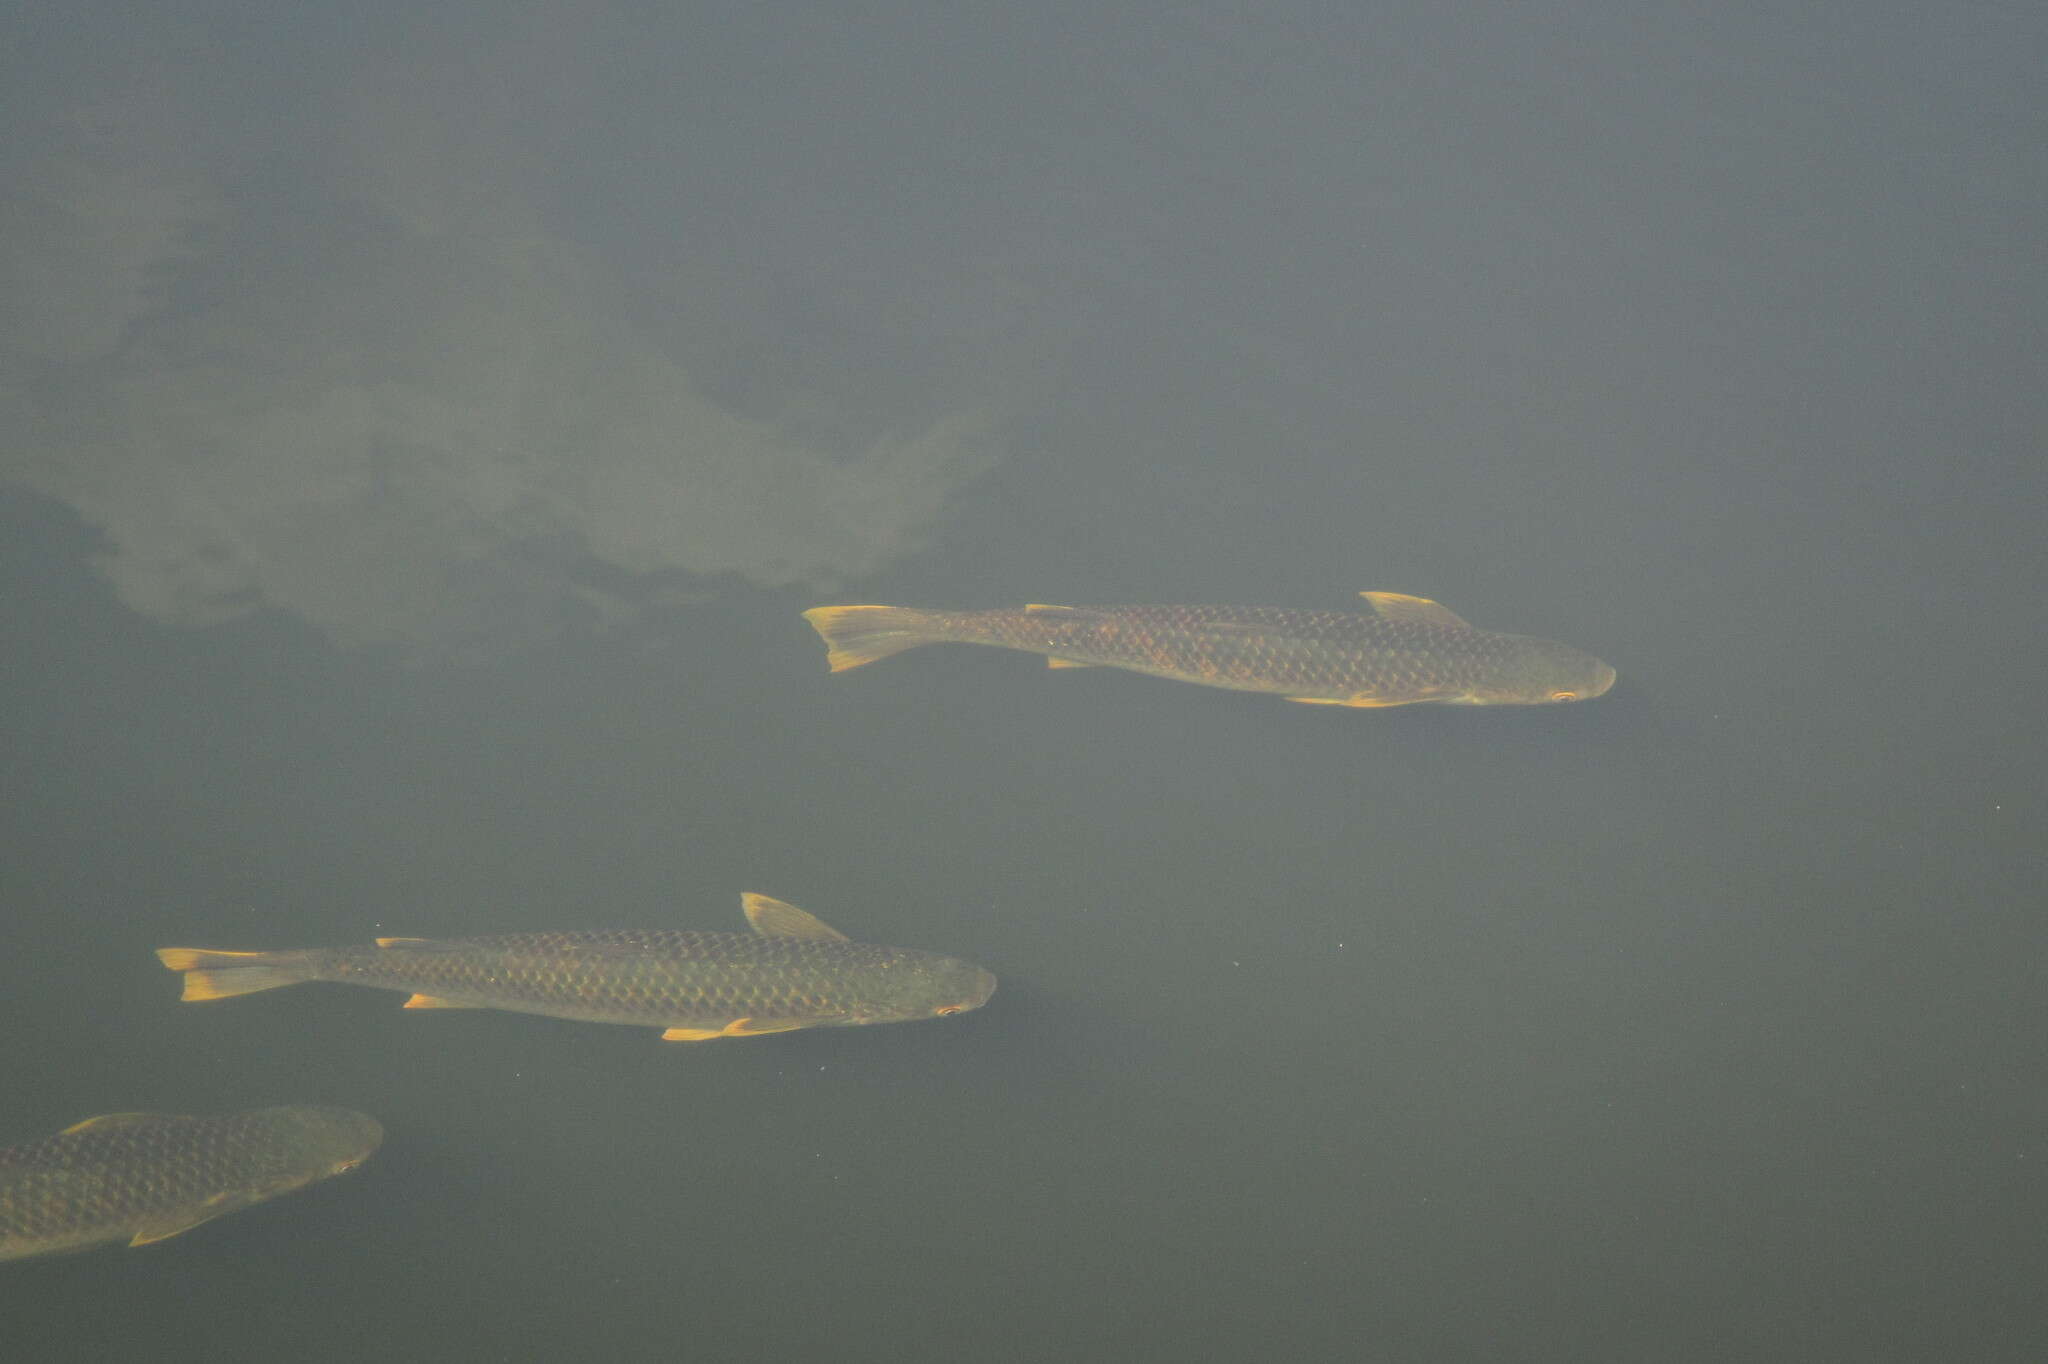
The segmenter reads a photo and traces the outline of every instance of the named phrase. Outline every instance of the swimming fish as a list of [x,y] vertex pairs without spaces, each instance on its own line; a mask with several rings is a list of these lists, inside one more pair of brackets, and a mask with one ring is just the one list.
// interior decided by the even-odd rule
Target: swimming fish
[[575,1020],[661,1027],[663,1040],[684,1041],[909,1020],[960,1013],[983,1005],[996,987],[995,977],[978,966],[938,954],[854,942],[801,909],[766,896],[747,893],[741,900],[753,933],[671,930],[522,933],[462,939],[379,938],[374,946],[256,952],[169,948],[157,951],[165,967],[185,973],[183,1000],[211,1000],[310,981],[332,981],[411,992],[406,1008],[492,1008]]
[[1072,607],[1034,604],[1018,609],[948,612],[875,605],[824,606],[802,613],[827,644],[829,670],[838,673],[929,642],[968,642],[1044,654],[1054,668],[1108,666],[1233,690],[1275,693],[1296,702],[1371,708],[1426,703],[1477,705],[1558,703],[1595,698],[1613,686],[1615,669],[1595,657],[1551,640],[1476,629],[1435,601],[1392,593],[1364,592],[1368,611],[1340,612],[1225,606]]
[[163,1113],[115,1113],[87,1119],[42,1140],[0,1149],[0,1261],[70,1251],[121,1240],[137,1246],[177,1235],[214,1218],[354,1169],[378,1149],[384,1133],[376,1119],[347,1109],[293,1105],[203,1117]]

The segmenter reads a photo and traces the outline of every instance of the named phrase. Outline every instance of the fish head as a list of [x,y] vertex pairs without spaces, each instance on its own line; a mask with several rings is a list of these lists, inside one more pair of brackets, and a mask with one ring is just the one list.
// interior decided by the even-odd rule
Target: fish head
[[283,1164],[307,1182],[349,1172],[368,1159],[380,1147],[384,1135],[382,1125],[369,1115],[343,1108],[303,1105],[292,1105],[262,1110],[259,1116],[276,1138],[276,1149],[283,1154]]
[[1610,690],[1617,677],[1614,667],[1583,651],[1552,640],[1515,636],[1510,647],[1490,662],[1480,679],[1461,700],[1468,704],[1552,704],[1589,700]]
[[844,1022],[855,1024],[872,1024],[947,1016],[981,1007],[993,993],[997,983],[993,974],[971,963],[935,954],[904,954],[882,968],[868,973],[856,1000],[847,1008]]

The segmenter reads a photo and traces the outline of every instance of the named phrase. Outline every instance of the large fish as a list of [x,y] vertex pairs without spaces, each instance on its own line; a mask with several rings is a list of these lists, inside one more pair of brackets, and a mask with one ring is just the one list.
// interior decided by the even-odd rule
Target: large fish
[[207,1117],[157,1113],[116,1113],[88,1119],[47,1138],[0,1150],[0,1260],[79,1250],[119,1239],[137,1246],[176,1235],[212,1219],[355,1168],[379,1147],[384,1133],[375,1119],[348,1109],[286,1105]]
[[930,611],[879,605],[825,606],[802,613],[827,644],[830,671],[853,668],[919,645],[941,642],[979,643],[1047,655],[1052,667],[1109,666],[1222,688],[1273,693],[1298,702],[1366,707],[1429,703],[1478,705],[1562,703],[1598,697],[1613,685],[1615,670],[1597,658],[1555,641],[1476,629],[1437,602],[1392,593],[1365,592],[1369,611],[1337,612],[1226,606],[1026,607],[972,612]]
[[166,968],[185,972],[183,1000],[210,1000],[309,981],[332,981],[410,992],[406,1008],[490,1008],[570,1019],[663,1028],[663,1040],[686,1041],[945,1016],[977,1008],[991,996],[997,980],[981,967],[938,954],[853,942],[801,909],[759,894],[741,897],[753,933],[672,930],[524,933],[462,939],[380,938],[374,946],[257,952],[170,948],[157,951]]

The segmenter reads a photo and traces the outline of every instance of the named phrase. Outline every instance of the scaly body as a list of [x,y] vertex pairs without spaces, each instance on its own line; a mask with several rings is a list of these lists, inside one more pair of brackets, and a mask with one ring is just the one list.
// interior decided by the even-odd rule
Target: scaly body
[[136,1246],[172,1236],[211,1219],[356,1167],[380,1145],[383,1131],[374,1119],[351,1110],[289,1105],[209,1117],[151,1113],[119,1113],[89,1119],[48,1138],[0,1150],[0,1260],[71,1251],[122,1239]]
[[1273,693],[1300,702],[1376,707],[1421,703],[1478,704],[1537,704],[1589,699],[1612,686],[1615,670],[1596,658],[1555,641],[1476,629],[1434,601],[1369,591],[1367,612],[1338,612],[1227,606],[1026,607],[1006,610],[947,612],[880,606],[820,607],[804,613],[828,645],[829,667],[838,672],[925,643],[965,641],[1043,654],[1053,666],[1107,666],[1228,689]]
[[369,946],[249,953],[166,948],[158,953],[168,967],[187,972],[185,999],[212,999],[306,981],[330,981],[410,992],[409,1008],[489,1008],[594,1022],[660,1027],[671,1041],[936,1017],[980,1006],[994,989],[994,978],[979,967],[933,953],[851,942],[804,911],[761,895],[743,897],[753,934],[667,930],[525,933],[447,940],[388,938]]

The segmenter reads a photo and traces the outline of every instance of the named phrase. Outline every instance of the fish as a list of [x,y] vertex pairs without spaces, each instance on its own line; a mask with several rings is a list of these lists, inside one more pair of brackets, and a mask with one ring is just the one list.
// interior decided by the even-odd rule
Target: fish
[[0,1261],[63,1253],[120,1241],[136,1247],[178,1235],[215,1218],[357,1168],[380,1147],[384,1131],[375,1118],[349,1109],[292,1104],[210,1116],[125,1111],[89,1118],[41,1140],[0,1149]]
[[1552,704],[1590,699],[1607,692],[1617,678],[1613,667],[1585,652],[1547,639],[1477,629],[1436,601],[1394,593],[1362,592],[1370,610],[1345,612],[1233,606],[1069,606],[1033,604],[1017,609],[951,612],[878,605],[822,606],[802,613],[826,644],[829,672],[842,672],[921,645],[946,641],[982,644],[1047,655],[1051,668],[1106,666],[1225,689],[1269,693],[1300,703],[1376,708],[1415,704],[1492,705]]
[[665,1041],[693,1041],[946,1016],[979,1008],[995,990],[996,978],[981,967],[940,954],[855,942],[795,905],[750,892],[741,899],[751,933],[679,930],[630,930],[522,933],[457,939],[378,938],[375,945],[255,952],[164,947],[156,953],[167,969],[184,972],[183,1000],[212,1000],[311,981],[332,981],[409,992],[404,1008],[487,1008],[575,1020],[662,1028]]

